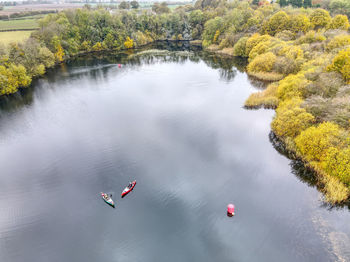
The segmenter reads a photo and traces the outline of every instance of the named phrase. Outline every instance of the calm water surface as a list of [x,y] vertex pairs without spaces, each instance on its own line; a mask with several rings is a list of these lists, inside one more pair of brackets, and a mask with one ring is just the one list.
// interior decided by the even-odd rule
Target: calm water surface
[[[241,70],[238,63],[199,53],[173,52],[155,56],[149,54],[130,57],[126,54],[81,58],[52,70],[46,77],[35,82],[32,87],[12,97],[0,100],[0,261],[13,262],[44,262],[151,261],[350,261],[350,213],[347,207],[330,209],[324,205],[317,190],[305,183],[291,161],[276,151],[269,139],[270,123],[275,112],[267,110],[250,111],[243,108],[244,100],[256,89]],[[102,191],[112,193],[116,202],[116,209],[107,206],[98,195]],[[138,181],[134,191],[124,198],[120,198],[121,191],[132,178]],[[236,217],[226,217],[226,205],[231,202],[236,205]]]

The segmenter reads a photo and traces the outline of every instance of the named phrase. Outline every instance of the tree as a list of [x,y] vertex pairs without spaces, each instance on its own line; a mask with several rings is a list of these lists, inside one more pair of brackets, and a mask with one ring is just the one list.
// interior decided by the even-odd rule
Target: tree
[[302,7],[303,3],[303,0],[289,0],[289,4],[290,4],[294,7]]
[[288,4],[287,0],[280,0],[279,3],[281,7],[287,6]]
[[213,42],[214,38],[217,38],[215,39],[216,41],[220,33],[224,26],[224,22],[223,18],[219,17],[215,17],[214,19],[211,19],[206,22],[204,26],[204,29],[202,37],[203,41],[203,45],[206,46],[211,45]]
[[170,11],[170,10],[166,2],[163,2],[159,4],[158,2],[157,2],[152,5],[152,11],[153,11],[158,14],[169,13]]
[[110,33],[109,32],[103,42],[106,47],[110,49],[114,48],[113,47],[114,42],[114,38],[112,34]]
[[130,2],[131,6],[131,8],[136,9],[140,8],[139,7],[139,3],[138,2],[134,0],[135,1],[132,1]]
[[128,36],[125,42],[124,41],[124,46],[128,49],[132,48],[134,46],[133,39],[132,39],[129,37]]
[[347,0],[332,0],[330,3],[329,8],[332,14],[343,14],[348,16],[349,18],[350,16],[350,2]]
[[125,1],[123,1],[119,4],[118,8],[121,9],[130,9],[130,3]]
[[59,40],[58,36],[54,36],[51,41],[53,46],[54,46],[55,51],[54,55],[57,61],[58,62],[62,62],[63,60],[63,58],[65,54],[63,48],[62,49],[60,38]]
[[304,0],[303,2],[303,6],[304,8],[311,7],[312,7],[312,0]]
[[246,52],[246,43],[248,39],[248,37],[243,37],[238,40],[238,41],[234,46],[233,51],[233,55],[236,56],[243,57],[247,57]]

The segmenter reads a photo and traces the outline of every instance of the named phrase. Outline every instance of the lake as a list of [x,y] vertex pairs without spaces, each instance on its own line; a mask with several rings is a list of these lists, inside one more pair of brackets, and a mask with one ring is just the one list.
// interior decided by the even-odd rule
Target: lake
[[[181,46],[180,51],[145,51],[138,53],[121,53],[81,57],[55,67],[30,87],[11,97],[0,99],[0,261],[13,262],[53,262],[72,261],[77,262],[118,261],[221,261],[350,261],[350,213],[348,207],[331,208],[323,203],[322,196],[307,178],[308,174],[298,163],[287,158],[276,149],[270,131],[270,123],[274,115],[274,110],[247,110],[243,107],[245,98],[262,87],[244,73],[244,61],[222,58]],[[99,197],[101,191],[112,194],[117,206],[114,210]],[[122,200],[120,194],[130,180],[138,181],[135,189]],[[226,214],[227,203],[234,203],[236,215],[230,218]]]

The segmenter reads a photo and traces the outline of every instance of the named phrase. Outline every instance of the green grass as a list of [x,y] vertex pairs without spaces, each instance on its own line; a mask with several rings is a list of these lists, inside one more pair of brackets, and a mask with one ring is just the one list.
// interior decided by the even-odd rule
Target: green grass
[[30,29],[37,29],[38,27],[38,23],[36,19],[18,19],[14,20],[4,21],[2,19],[0,22],[0,31],[7,30],[11,30]]
[[28,39],[32,31],[13,31],[9,32],[0,32],[0,43],[7,45],[8,44],[12,42],[20,42],[25,40]]

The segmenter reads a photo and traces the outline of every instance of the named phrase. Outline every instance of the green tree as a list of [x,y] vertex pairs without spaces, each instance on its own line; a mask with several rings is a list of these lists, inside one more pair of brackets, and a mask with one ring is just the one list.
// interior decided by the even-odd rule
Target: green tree
[[138,1],[134,1],[136,0],[130,2],[131,6],[131,8],[136,9],[140,8],[139,7],[139,5]]
[[290,4],[294,7],[302,7],[303,3],[303,0],[289,0],[289,4]]
[[152,11],[153,11],[158,14],[169,13],[170,11],[170,10],[166,2],[163,2],[159,4],[158,2],[157,2],[152,5]]
[[121,9],[130,9],[130,3],[126,1],[122,1],[119,5],[118,8]]
[[303,3],[303,7],[305,8],[312,7],[312,0],[304,0]]
[[280,0],[279,3],[281,7],[284,7],[288,5],[288,4],[287,0]]

